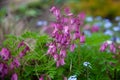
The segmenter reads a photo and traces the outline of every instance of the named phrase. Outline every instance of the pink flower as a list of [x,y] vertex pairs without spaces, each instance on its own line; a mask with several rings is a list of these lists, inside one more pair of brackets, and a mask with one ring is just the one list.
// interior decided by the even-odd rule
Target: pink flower
[[68,80],[67,77],[63,77],[65,78],[62,80]]
[[[56,22],[52,23],[52,25],[54,29],[52,33],[52,35],[53,41],[48,45],[49,47],[47,53],[48,54],[53,57],[56,63],[57,68],[58,67],[61,66],[65,64],[65,61],[64,60],[66,56],[66,52],[69,47],[71,51],[75,51],[74,50],[75,47],[74,42],[72,46],[71,43],[76,41],[73,40],[80,39],[81,44],[82,43],[85,42],[85,36],[83,33],[81,36],[80,30],[80,26],[83,21],[81,20],[84,20],[85,16],[83,13],[80,14],[76,17],[73,16],[73,13],[70,12],[69,8],[66,8],[65,10],[65,14],[67,15],[62,15],[60,14],[60,10],[54,6],[49,10],[56,16],[57,21],[56,19]],[[73,34],[73,38],[72,36]]]
[[85,41],[85,35],[83,33],[80,37],[80,43],[84,43]]
[[16,67],[17,69],[20,65],[20,63],[16,57],[10,65],[10,68],[13,69]]
[[60,57],[65,58],[66,56],[66,50],[65,49],[61,49],[60,52]]
[[61,42],[62,45],[63,43],[63,45],[67,43],[67,37],[63,35]]
[[56,66],[59,67],[60,65],[60,61],[58,59],[56,62]]
[[69,27],[67,26],[64,27],[64,32],[65,34],[69,34]]
[[18,48],[23,47],[21,46],[25,46],[25,45],[24,41],[22,41],[18,44]]
[[21,58],[26,55],[27,52],[31,50],[30,49],[27,45],[24,49],[25,50],[22,50],[19,54],[20,59]]
[[1,56],[3,60],[8,60],[10,57],[10,51],[6,48],[2,48],[1,53],[0,51],[0,56]]
[[5,75],[8,74],[8,66],[6,64],[2,63],[0,63],[0,77],[3,78],[4,78]]
[[65,64],[64,58],[60,58],[56,61],[56,65],[57,67],[62,66]]
[[99,27],[98,26],[94,26],[91,28],[91,32],[98,32],[99,31]]
[[71,13],[69,8],[68,7],[64,9],[65,12],[67,16],[73,16],[73,13]]
[[114,43],[110,44],[110,51],[114,53],[116,52],[116,49],[114,44],[112,44]]
[[54,6],[50,9],[50,13],[51,12],[55,15],[57,19],[59,19],[61,15],[60,14],[60,10]]
[[18,75],[15,73],[14,73],[11,78],[11,80],[18,80]]
[[27,45],[24,50],[24,52],[30,51],[30,49]]
[[57,61],[59,57],[58,53],[57,53],[53,55],[54,60]]
[[70,51],[73,52],[76,46],[75,44],[71,44],[70,47]]
[[71,25],[75,24],[75,18],[71,18],[70,21]]
[[0,72],[2,72],[4,65],[3,63],[0,63]]
[[75,40],[80,38],[80,32],[78,31],[76,31],[73,36],[74,41]]
[[62,17],[61,22],[65,24],[67,24],[69,21],[69,19],[65,17]]
[[78,16],[83,22],[85,18],[85,16],[86,16],[84,12],[82,12],[78,14]]
[[107,49],[108,43],[106,42],[102,44],[100,48],[101,53],[102,52],[105,51],[106,47]]
[[48,54],[52,55],[52,54],[56,53],[57,49],[55,44],[53,43],[51,43],[47,46],[49,46],[47,53]]
[[38,79],[40,80],[44,80],[44,76],[43,75]]
[[23,51],[22,51],[19,53],[19,57],[21,58],[27,53]]
[[60,60],[60,64],[63,65],[65,64],[64,58],[61,58]]

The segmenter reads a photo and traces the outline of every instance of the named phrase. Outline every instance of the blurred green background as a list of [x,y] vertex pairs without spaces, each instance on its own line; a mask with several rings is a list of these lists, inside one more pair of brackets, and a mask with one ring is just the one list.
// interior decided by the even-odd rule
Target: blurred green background
[[109,19],[113,21],[116,16],[120,16],[120,9],[119,11],[120,5],[120,0],[0,0],[0,42],[1,42],[5,39],[4,35],[8,34],[12,34],[19,35],[26,30],[35,31],[40,32],[40,33],[44,32],[44,29],[41,29],[41,26],[46,26],[50,23],[49,22],[54,20],[54,19],[53,15],[52,17],[49,11],[50,7],[52,7],[54,5],[60,8],[60,9],[64,9],[66,7],[70,7],[70,8],[74,14],[78,14],[80,12],[86,12],[84,13],[88,16],[92,16],[93,18],[97,16],[101,16],[100,17]]

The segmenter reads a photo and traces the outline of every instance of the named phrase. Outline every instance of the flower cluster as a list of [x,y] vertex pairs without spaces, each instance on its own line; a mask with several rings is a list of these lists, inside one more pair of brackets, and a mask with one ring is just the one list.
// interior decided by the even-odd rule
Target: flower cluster
[[52,12],[54,16],[55,14],[56,20],[56,22],[53,22],[51,25],[54,29],[52,33],[52,35],[53,41],[48,44],[49,48],[48,49],[47,54],[53,57],[56,63],[57,68],[58,67],[61,66],[65,64],[65,60],[64,62],[66,55],[68,47],[69,49],[70,47],[70,51],[73,52],[76,46],[76,44],[74,43],[76,39],[79,39],[80,41],[80,43],[84,43],[85,41],[85,36],[83,32],[80,32],[80,26],[82,26],[84,21],[85,15],[84,13],[80,13],[77,17],[73,16],[73,13],[70,12],[69,8],[66,8],[65,10],[65,14],[63,15],[61,14],[60,9],[56,8],[58,7],[53,6],[50,10],[51,14]]
[[[27,51],[30,51],[30,48],[23,41],[18,46],[19,49],[21,46],[25,46],[24,50],[20,52],[20,54],[18,56],[14,57],[11,55],[10,50],[6,48],[2,48],[2,50],[0,51],[0,55],[2,60],[0,61],[0,77],[1,79],[4,79],[5,76],[8,74],[9,71],[11,71],[11,70],[14,71],[15,68],[18,68],[20,66],[20,63],[19,60],[20,60],[20,58],[22,58],[26,54]],[[18,78],[16,73],[13,73],[12,77],[11,77],[11,80],[17,80]],[[9,61],[11,61],[11,63],[10,64],[8,64]],[[2,61],[2,62],[1,61]]]
[[105,42],[101,45],[100,50],[102,52],[106,50],[107,48],[108,46],[109,48],[112,53],[116,53],[116,49],[115,44],[111,41],[107,41]]

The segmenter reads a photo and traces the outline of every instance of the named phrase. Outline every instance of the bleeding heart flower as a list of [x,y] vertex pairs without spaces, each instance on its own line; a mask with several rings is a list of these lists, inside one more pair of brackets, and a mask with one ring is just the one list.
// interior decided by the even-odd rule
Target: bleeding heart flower
[[10,57],[10,51],[6,48],[2,48],[1,53],[0,51],[0,56],[1,56],[3,60],[8,60]]
[[11,80],[18,80],[18,75],[15,73],[14,73],[11,78]]

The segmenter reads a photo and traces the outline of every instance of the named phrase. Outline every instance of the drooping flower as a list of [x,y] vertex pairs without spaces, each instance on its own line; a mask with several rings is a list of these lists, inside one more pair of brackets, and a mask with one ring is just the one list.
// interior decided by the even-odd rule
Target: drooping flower
[[83,21],[85,20],[85,16],[86,16],[84,12],[82,12],[78,14],[79,20],[80,18],[82,22]]
[[18,76],[15,72],[14,74],[12,74],[11,80],[18,80]]
[[54,60],[56,61],[60,58],[59,57],[58,53],[57,53],[53,55]]
[[27,45],[24,50],[24,52],[30,51],[30,49]]
[[0,56],[1,56],[3,60],[8,60],[10,57],[10,51],[6,48],[2,48],[1,53],[0,51]]
[[63,65],[65,64],[64,58],[60,58],[60,64]]
[[116,47],[113,41],[109,40],[105,41],[107,42],[104,42],[100,48],[101,53],[102,52],[106,50],[105,49],[109,46],[109,50],[113,53],[116,53]]
[[26,55],[26,53],[30,51],[30,49],[26,44],[26,46],[19,54],[20,59],[21,58]]
[[106,42],[102,44],[100,48],[101,53],[102,52],[105,51],[106,47],[107,49],[108,43]]
[[18,44],[18,48],[23,47],[21,46],[25,46],[25,45],[24,41],[22,41]]
[[78,14],[78,18],[80,19],[80,25],[83,25],[85,18],[85,14],[86,13],[82,12]]
[[64,58],[60,58],[56,61],[56,65],[57,67],[62,66],[65,64]]
[[49,46],[47,53],[47,54],[52,55],[55,53],[56,53],[57,49],[55,43],[53,43],[55,42],[51,43],[47,46]]
[[80,32],[79,31],[75,31],[75,32],[73,36],[74,41],[75,40],[80,38]]
[[99,31],[99,27],[95,25],[93,25],[92,29],[91,27],[91,32],[98,32]]
[[2,72],[4,64],[2,63],[0,63],[0,72]]
[[67,16],[73,16],[73,12],[72,14],[70,10],[68,7],[64,9],[65,12]]
[[110,51],[114,53],[116,52],[116,49],[114,44],[112,44],[114,43],[110,44]]
[[5,63],[0,63],[0,77],[3,78],[4,78],[5,75],[8,74],[8,65],[4,64]]
[[66,50],[65,49],[61,49],[60,52],[60,57],[65,58],[66,56]]
[[21,58],[27,53],[23,51],[22,51],[19,53],[19,57]]
[[60,12],[60,11],[57,7],[53,6],[50,10],[50,12],[52,12],[56,17],[58,19],[61,17]]
[[56,62],[56,67],[59,67],[60,65],[60,61],[58,59]]
[[71,44],[70,47],[70,51],[73,52],[76,46],[75,44]]
[[39,80],[44,80],[44,76],[42,76],[44,75],[40,76]]
[[10,65],[10,68],[13,69],[16,67],[17,69],[20,65],[20,63],[16,57]]
[[63,77],[63,80],[67,80],[67,77]]
[[80,37],[80,43],[85,43],[85,37],[84,32]]

